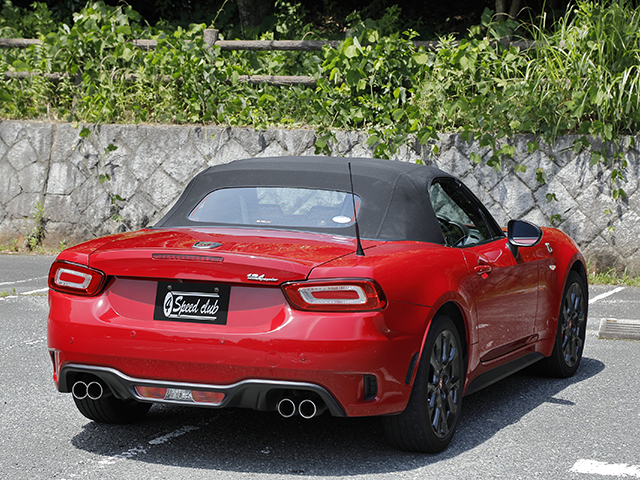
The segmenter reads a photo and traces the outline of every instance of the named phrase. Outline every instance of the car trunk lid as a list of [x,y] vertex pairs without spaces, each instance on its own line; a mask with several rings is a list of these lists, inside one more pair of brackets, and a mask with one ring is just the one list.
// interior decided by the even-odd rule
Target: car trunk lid
[[351,238],[309,233],[271,231],[248,229],[180,229],[143,230],[119,237],[99,247],[89,255],[89,266],[100,270],[111,276],[145,278],[277,285],[283,282],[304,279],[314,267],[346,255],[352,254],[355,250],[355,240]]

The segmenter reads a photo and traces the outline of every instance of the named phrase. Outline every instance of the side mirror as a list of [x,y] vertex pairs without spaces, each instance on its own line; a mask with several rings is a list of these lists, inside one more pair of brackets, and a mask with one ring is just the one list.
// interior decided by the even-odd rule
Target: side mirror
[[515,258],[518,258],[518,247],[531,247],[536,245],[541,241],[543,233],[539,227],[529,222],[521,220],[510,220],[508,223],[507,234],[509,247]]

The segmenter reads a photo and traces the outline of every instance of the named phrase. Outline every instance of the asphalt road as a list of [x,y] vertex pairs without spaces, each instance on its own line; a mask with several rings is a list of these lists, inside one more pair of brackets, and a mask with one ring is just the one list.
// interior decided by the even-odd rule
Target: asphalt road
[[57,393],[51,378],[52,370],[46,347],[46,274],[53,257],[0,255],[0,292],[11,293],[0,298],[0,478],[13,479],[132,479],[319,478],[351,477],[361,479],[460,479],[493,478],[520,479],[593,479],[640,478],[640,341],[597,340],[596,332],[600,318],[640,319],[640,289],[591,286],[590,324],[582,365],[576,376],[568,380],[547,379],[531,371],[522,372],[466,398],[458,430],[450,448],[440,455],[417,455],[397,451],[386,442],[378,419],[339,419],[325,415],[309,421],[246,410],[215,410],[155,405],[144,423],[126,426],[105,426],[88,421],[76,410],[70,395]]

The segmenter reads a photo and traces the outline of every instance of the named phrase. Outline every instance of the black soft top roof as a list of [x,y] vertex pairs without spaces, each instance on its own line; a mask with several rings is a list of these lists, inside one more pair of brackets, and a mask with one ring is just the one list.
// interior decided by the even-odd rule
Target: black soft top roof
[[[402,162],[367,158],[321,157],[315,156],[293,156],[285,157],[251,158],[211,167],[194,177],[172,209],[156,224],[155,228],[221,226],[222,224],[206,224],[189,220],[188,216],[200,201],[212,191],[230,187],[301,187],[351,192],[348,163],[351,163],[354,192],[362,201],[358,217],[361,236],[368,239],[425,241],[435,243],[443,243],[443,237],[429,199],[428,188],[434,178],[453,178],[452,176],[434,167]],[[356,236],[353,225],[342,228],[304,228],[313,231],[350,236]]]

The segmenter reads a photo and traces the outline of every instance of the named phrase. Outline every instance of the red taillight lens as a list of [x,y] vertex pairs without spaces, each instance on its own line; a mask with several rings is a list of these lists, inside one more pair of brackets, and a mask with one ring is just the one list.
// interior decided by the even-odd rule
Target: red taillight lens
[[49,287],[54,290],[78,295],[93,296],[100,292],[106,280],[106,276],[103,272],[81,265],[70,262],[60,261],[55,261],[52,266],[49,273]]
[[295,282],[284,284],[282,288],[292,307],[302,310],[321,311],[366,311],[382,309],[386,304],[386,300],[380,286],[374,280],[332,280],[326,281]]

